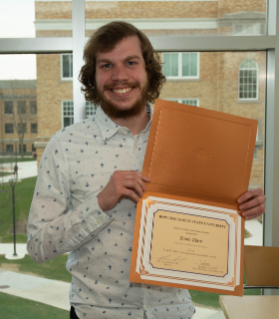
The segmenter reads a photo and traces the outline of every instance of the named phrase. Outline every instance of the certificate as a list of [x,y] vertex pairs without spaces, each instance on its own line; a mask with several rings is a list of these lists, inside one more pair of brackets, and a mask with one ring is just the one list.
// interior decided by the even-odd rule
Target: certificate
[[241,221],[241,219],[236,210],[232,210],[187,202],[153,197],[147,197],[142,204],[141,224],[137,257],[136,270],[142,279],[200,287],[223,289],[232,292],[240,282]]
[[146,183],[146,191],[138,203],[137,207],[130,275],[130,281],[156,285],[167,286],[242,296],[243,292],[244,228],[244,220],[239,214],[236,199],[248,189],[257,131],[257,121],[196,107],[163,100],[156,100],[144,162],[142,173],[150,178],[150,183]]

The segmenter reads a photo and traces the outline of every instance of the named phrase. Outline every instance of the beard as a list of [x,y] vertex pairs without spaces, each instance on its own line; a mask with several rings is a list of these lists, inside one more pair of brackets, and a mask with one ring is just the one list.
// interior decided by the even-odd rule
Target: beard
[[[107,99],[103,93],[97,88],[97,92],[101,101],[100,105],[105,113],[110,117],[113,118],[120,118],[125,119],[139,115],[146,107],[147,100],[148,84],[147,82],[144,87],[141,90],[140,95],[138,99],[129,109],[123,110],[119,109],[119,107],[115,104]],[[136,83],[125,83],[125,87],[137,88],[141,89],[139,83],[134,82]],[[104,91],[106,90],[110,90],[117,86],[119,86],[119,83],[118,83],[114,85],[105,85],[104,87]]]

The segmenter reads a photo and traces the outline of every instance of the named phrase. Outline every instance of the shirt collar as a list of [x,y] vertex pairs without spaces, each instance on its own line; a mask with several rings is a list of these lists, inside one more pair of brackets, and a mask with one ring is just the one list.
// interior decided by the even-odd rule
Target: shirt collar
[[[98,106],[96,112],[96,122],[98,125],[102,135],[102,137],[104,141],[109,139],[116,134],[119,130],[124,130],[122,129],[128,130],[127,128],[123,127],[120,126],[113,122],[106,114],[100,106]],[[151,123],[152,118],[153,114],[153,110],[150,104],[148,103],[147,102],[146,110],[148,114],[150,117],[150,119],[147,125],[143,131],[144,132],[148,129]]]

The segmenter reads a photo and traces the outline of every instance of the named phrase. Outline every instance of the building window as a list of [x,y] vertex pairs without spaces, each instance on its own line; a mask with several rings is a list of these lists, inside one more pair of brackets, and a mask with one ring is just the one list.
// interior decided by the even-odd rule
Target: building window
[[66,127],[73,124],[74,122],[74,112],[73,101],[63,101],[63,127]]
[[97,109],[95,105],[92,103],[88,101],[86,103],[86,118],[93,117],[96,113],[96,109]]
[[6,147],[6,152],[8,153],[12,153],[13,151],[13,145],[11,144],[7,144]]
[[37,123],[31,123],[31,133],[37,133],[38,132],[37,129]]
[[[23,153],[26,153],[26,144],[23,144]],[[19,153],[21,153],[21,144],[19,144]]]
[[13,102],[11,101],[4,101],[4,104],[5,114],[13,114]]
[[165,53],[162,55],[163,65],[163,72],[166,77],[171,79],[180,78],[199,78],[199,53],[194,52],[192,53]]
[[33,114],[37,114],[37,102],[35,101],[31,101],[30,104],[30,113]]
[[71,54],[62,54],[61,57],[61,75],[62,79],[72,79],[73,77],[73,55]]
[[197,106],[199,106],[199,99],[170,99],[170,101],[176,102],[178,103],[190,105],[199,107]]
[[17,113],[20,114],[26,114],[26,101],[18,101],[17,104]]
[[232,29],[233,33],[233,35],[239,36],[256,35],[265,35],[265,24],[263,23],[255,23],[253,24],[245,23],[241,24],[234,24]]
[[14,127],[13,123],[5,123],[5,134],[13,134],[14,132]]
[[32,144],[32,152],[36,152],[36,147],[35,149],[34,144]]
[[246,100],[258,99],[258,66],[256,62],[252,60],[247,59],[240,64],[239,71],[239,99]]
[[27,131],[26,123],[18,123],[18,133],[26,133]]

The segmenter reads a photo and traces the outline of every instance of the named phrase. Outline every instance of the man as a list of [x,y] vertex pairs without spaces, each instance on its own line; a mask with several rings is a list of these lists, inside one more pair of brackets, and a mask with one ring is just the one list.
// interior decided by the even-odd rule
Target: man
[[[71,318],[184,318],[191,318],[194,310],[188,290],[141,284],[129,282],[130,264],[136,208],[136,204],[146,189],[145,184],[151,180],[140,173],[142,167],[152,116],[152,110],[148,102],[153,102],[159,95],[160,89],[165,79],[162,74],[160,60],[146,36],[131,25],[123,22],[113,22],[98,29],[87,43],[84,53],[85,63],[81,71],[80,77],[87,100],[99,105],[96,116],[62,130],[55,134],[45,150],[41,163],[28,223],[28,252],[33,259],[40,263],[70,251],[66,268],[73,276],[70,294]],[[265,198],[260,188],[246,193],[238,199],[244,217],[248,219],[261,215],[265,207]]]

